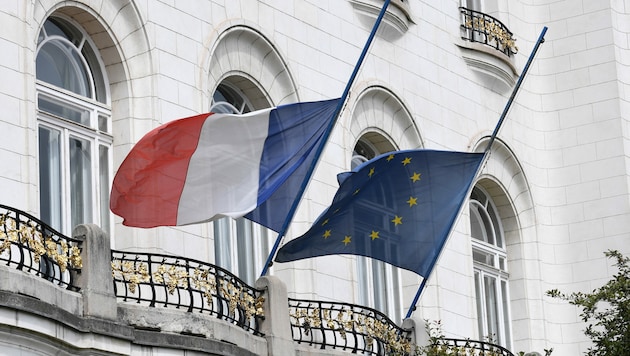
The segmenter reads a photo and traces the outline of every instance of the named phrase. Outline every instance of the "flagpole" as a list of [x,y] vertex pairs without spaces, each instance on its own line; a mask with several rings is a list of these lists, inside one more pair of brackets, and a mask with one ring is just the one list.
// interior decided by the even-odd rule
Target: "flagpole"
[[538,50],[540,46],[544,41],[544,36],[547,30],[546,25],[542,30],[525,66],[518,80],[506,105],[494,130],[484,152],[489,152],[490,149],[507,114],[523,81],[526,74],[532,62],[534,57]]
[[342,108],[348,96],[353,83],[356,77],[379,27],[385,14],[391,0],[386,0],[377,18],[360,56],[357,62],[336,108],[333,117],[324,133],[322,141],[315,152],[315,156],[309,167],[300,189],[289,211],[263,269],[261,273],[261,277],[266,275],[282,239],[286,233],[288,227],[291,222],[306,188],[329,137],[340,114]]
[[[490,150],[493,143],[504,120],[524,79],[535,56],[540,46],[544,41],[544,36],[547,30],[546,25],[542,30],[534,47],[519,78],[514,87],[511,95],[502,113],[498,122],[484,151],[486,155]],[[411,317],[416,305],[433,268],[440,254],[438,253],[432,262],[429,271],[429,275],[423,277],[423,279],[409,308],[405,318]],[[447,239],[445,239],[440,247],[440,252],[445,244]],[[461,204],[460,209],[461,211]]]

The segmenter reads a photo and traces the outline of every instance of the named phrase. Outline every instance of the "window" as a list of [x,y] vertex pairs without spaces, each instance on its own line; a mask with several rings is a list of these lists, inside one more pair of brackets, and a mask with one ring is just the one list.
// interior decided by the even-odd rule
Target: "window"
[[[359,302],[360,304],[372,307],[384,313],[393,320],[402,319],[400,297],[401,293],[399,272],[398,268],[381,261],[361,256],[357,256],[357,277],[359,285]],[[374,145],[369,138],[375,138],[367,135],[359,140],[354,148],[351,165],[353,169],[359,165],[373,158],[382,153],[393,150],[393,147],[386,149],[382,152]],[[375,217],[383,216],[383,210],[380,208]],[[387,205],[384,201],[383,209],[387,209]],[[375,209],[372,207],[366,207],[366,214],[368,209]]]
[[[270,243],[275,235],[274,232],[245,218],[232,219],[227,217],[213,222],[215,257],[215,264],[235,274],[248,284],[252,285],[261,273],[270,251]],[[213,103],[210,111],[224,113],[235,113],[240,114],[249,112],[254,110],[253,105],[239,88],[227,81],[223,81],[218,87],[213,96]]]
[[474,274],[479,335],[508,348],[511,346],[511,336],[509,310],[509,300],[507,258],[502,227],[496,207],[486,191],[479,187],[475,187],[472,192],[469,205],[470,213]]
[[108,104],[107,80],[98,53],[85,33],[69,21],[61,18],[51,17],[45,23],[39,34],[36,61],[36,81],[38,116],[39,160],[40,215],[43,221],[65,234],[70,234],[73,227],[83,223],[97,223],[106,231],[110,232],[109,193],[112,145],[111,124],[111,110]]

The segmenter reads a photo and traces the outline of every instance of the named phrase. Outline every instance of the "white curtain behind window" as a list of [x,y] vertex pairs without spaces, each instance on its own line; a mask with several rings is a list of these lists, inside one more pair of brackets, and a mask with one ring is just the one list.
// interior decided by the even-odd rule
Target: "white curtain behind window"
[[92,205],[93,201],[91,192],[92,186],[92,182],[91,163],[92,165],[90,142],[86,140],[74,137],[71,137],[69,141],[70,169],[71,225],[73,227],[85,223],[92,223]]
[[40,184],[40,215],[42,220],[57,230],[61,230],[62,224],[61,206],[62,201],[61,186],[61,148],[60,139],[61,133],[57,130],[42,126],[39,127]]

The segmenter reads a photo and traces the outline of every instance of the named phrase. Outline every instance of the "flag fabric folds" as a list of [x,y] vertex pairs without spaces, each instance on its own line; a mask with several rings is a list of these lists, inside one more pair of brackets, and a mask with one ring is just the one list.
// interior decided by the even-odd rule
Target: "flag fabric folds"
[[331,205],[305,234],[287,243],[279,249],[275,261],[284,262],[319,256],[338,254],[361,255],[377,259],[414,272],[426,278],[435,262],[448,236],[484,157],[484,153],[471,153],[429,150],[408,150],[384,154],[360,165],[351,172],[339,174],[338,178],[340,185]]
[[169,122],[150,131],[134,146],[119,168],[114,179],[110,199],[110,210],[124,219],[123,225],[138,227],[174,226],[209,221],[226,216],[237,218],[249,213],[265,203],[266,213],[255,215],[262,224],[277,231],[282,227],[273,217],[288,210],[297,193],[306,171],[304,167],[309,165],[328,125],[333,118],[339,99],[323,101],[290,104],[240,115],[209,113]]

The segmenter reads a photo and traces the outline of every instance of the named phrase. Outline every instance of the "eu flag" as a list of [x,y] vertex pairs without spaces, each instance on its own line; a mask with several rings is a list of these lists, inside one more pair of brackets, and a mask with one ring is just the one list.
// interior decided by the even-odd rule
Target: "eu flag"
[[347,254],[371,257],[417,273],[426,279],[448,236],[485,154],[420,149],[401,151],[384,154],[360,165],[351,172],[343,173],[338,176],[340,186],[331,205],[305,234],[287,243],[279,250],[275,260],[280,263],[324,255]]

